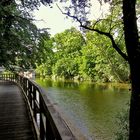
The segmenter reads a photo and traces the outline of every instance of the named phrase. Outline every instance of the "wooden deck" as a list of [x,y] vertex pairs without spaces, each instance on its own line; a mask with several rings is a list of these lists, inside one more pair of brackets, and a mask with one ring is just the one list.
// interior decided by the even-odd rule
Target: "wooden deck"
[[31,120],[29,116],[28,109],[27,111],[25,100],[24,102],[24,97],[21,92],[20,88],[14,84],[10,82],[2,82],[2,80],[0,80],[0,140],[33,140],[35,139]]

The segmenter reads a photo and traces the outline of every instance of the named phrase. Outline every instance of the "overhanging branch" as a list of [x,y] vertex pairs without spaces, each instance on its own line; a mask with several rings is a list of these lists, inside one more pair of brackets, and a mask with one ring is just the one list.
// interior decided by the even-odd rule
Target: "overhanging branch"
[[122,52],[120,48],[119,48],[115,42],[115,41],[112,35],[110,34],[112,33],[104,32],[96,28],[91,28],[87,26],[82,24],[81,20],[78,19],[78,17],[70,15],[70,13],[64,13],[58,5],[56,4],[59,9],[60,10],[62,14],[67,15],[67,16],[72,18],[78,22],[79,22],[80,26],[81,27],[85,29],[99,33],[101,35],[103,35],[107,37],[111,40],[112,46],[124,59],[124,60],[128,61],[128,56],[124,53]]
[[112,35],[109,33],[101,31],[100,30],[88,27],[81,24],[81,28],[82,27],[85,29],[92,31],[94,31],[109,38],[111,40],[112,46],[127,62],[128,60],[128,56],[120,50],[120,49],[115,42],[115,41]]

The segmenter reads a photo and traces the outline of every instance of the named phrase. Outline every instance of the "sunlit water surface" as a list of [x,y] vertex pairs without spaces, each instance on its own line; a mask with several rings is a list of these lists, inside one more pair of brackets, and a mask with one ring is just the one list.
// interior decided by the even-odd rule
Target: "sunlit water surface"
[[64,112],[69,118],[76,127],[80,129],[83,134],[88,138],[86,139],[103,140],[113,140],[115,139],[115,135],[114,135],[117,130],[117,118],[120,112],[127,108],[130,96],[130,93],[127,85],[120,85],[114,86],[110,84],[101,84],[103,85],[88,83],[64,82],[60,81],[42,80],[36,79],[36,82],[46,89],[47,93],[47,95],[51,98],[53,102],[57,103],[58,105]]

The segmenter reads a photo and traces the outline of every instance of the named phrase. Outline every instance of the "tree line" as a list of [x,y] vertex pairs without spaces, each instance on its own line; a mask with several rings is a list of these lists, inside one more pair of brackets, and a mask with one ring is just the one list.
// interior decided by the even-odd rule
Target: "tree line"
[[[128,80],[129,71],[127,62],[111,47],[111,43],[106,37],[100,38],[100,36],[96,33],[89,31],[88,31],[84,34],[73,27],[70,29],[68,29],[61,33],[56,34],[53,38],[48,36],[50,35],[43,33],[40,39],[39,46],[40,50],[38,53],[38,58],[40,58],[37,63],[37,67],[36,72],[40,74],[40,75],[44,77],[59,78],[65,79],[88,80],[96,82],[128,82],[129,78]],[[123,40],[120,47],[125,50],[124,46],[124,42]],[[120,37],[118,36],[120,35],[116,36],[116,40]],[[102,26],[104,26],[103,23]]]

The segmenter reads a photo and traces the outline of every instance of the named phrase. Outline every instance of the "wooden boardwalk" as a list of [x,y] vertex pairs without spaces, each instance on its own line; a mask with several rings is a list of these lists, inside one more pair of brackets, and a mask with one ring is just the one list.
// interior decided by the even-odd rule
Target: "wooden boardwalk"
[[23,96],[19,87],[10,82],[2,82],[0,79],[0,140],[34,140],[35,138],[34,136],[32,123],[27,109],[26,104],[24,100],[24,96]]

